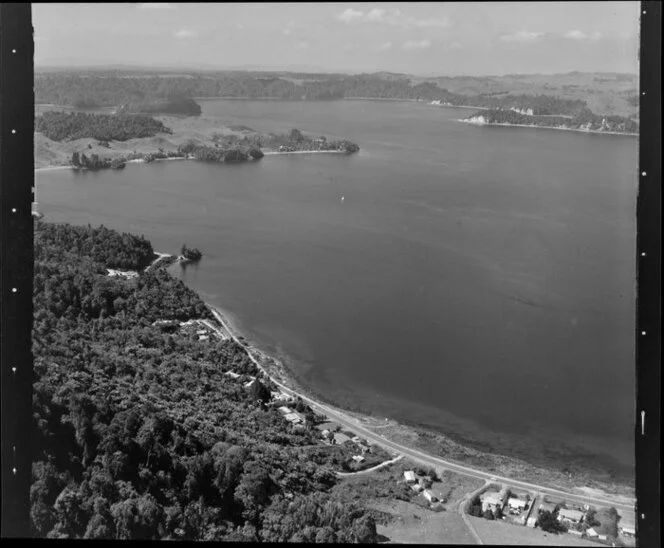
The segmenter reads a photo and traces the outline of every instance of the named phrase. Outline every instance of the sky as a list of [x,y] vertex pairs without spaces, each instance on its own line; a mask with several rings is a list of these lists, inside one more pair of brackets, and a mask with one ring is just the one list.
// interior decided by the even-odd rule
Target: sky
[[256,70],[308,70],[318,72],[371,72],[384,71],[422,75],[489,75],[572,72],[638,72],[639,22],[640,2],[576,2],[288,3],[211,3],[37,4],[32,4],[36,67],[63,65],[73,66],[110,64],[211,69],[248,68]]

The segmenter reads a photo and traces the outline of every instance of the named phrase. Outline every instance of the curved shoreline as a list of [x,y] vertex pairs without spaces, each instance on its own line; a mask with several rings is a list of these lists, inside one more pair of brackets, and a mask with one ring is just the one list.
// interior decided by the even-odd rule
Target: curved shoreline
[[500,127],[511,127],[537,129],[548,129],[553,130],[575,132],[587,134],[610,135],[614,135],[635,137],[639,137],[638,133],[616,132],[593,130],[587,130],[575,128],[570,128],[550,126],[544,126],[532,124],[516,124],[492,122],[478,122],[465,119],[456,119],[455,121],[477,126]]
[[[574,498],[590,500],[603,505],[611,504],[626,509],[636,503],[632,497],[621,493],[612,493],[603,489],[607,485],[601,481],[593,480],[595,484],[601,484],[602,488],[594,488],[573,483],[571,479],[558,483],[553,476],[563,479],[560,470],[552,467],[532,464],[519,458],[493,453],[471,450],[481,455],[496,459],[497,462],[509,461],[527,468],[521,479],[504,475],[495,469],[496,462],[484,467],[473,464],[465,465],[464,460],[442,457],[418,444],[403,445],[403,441],[394,441],[392,436],[380,434],[380,429],[388,425],[416,433],[420,431],[447,438],[445,435],[429,430],[425,427],[410,426],[391,419],[384,419],[387,424],[377,417],[365,412],[350,411],[326,398],[317,395],[297,380],[289,368],[247,339],[237,327],[227,318],[229,314],[217,305],[205,302],[217,321],[230,336],[244,348],[250,358],[264,375],[274,383],[282,392],[299,397],[311,406],[314,410],[324,414],[331,420],[339,422],[346,428],[397,454],[404,455],[415,461],[449,469],[458,473],[483,479],[497,479],[513,486],[538,490]],[[552,471],[551,480],[539,485],[532,478],[543,471]],[[633,489],[625,484],[618,485],[633,493]],[[593,497],[591,491],[601,495]]]

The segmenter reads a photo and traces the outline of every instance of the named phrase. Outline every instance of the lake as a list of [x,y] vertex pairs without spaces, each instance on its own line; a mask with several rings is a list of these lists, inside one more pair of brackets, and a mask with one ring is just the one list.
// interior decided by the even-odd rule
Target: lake
[[470,445],[542,463],[602,468],[624,478],[633,475],[635,387],[635,278],[637,139],[538,129],[475,127],[454,121],[473,112],[414,103],[356,101],[296,102],[217,100],[202,102],[203,114],[223,124],[242,124],[263,132],[299,130],[356,141],[362,149],[356,156],[323,155],[269,156],[254,164],[230,165],[177,162],[130,164],[124,170],[92,173],[46,172],[37,173],[37,200],[48,221],[100,225],[147,236],[158,251],[177,253],[183,243],[204,251],[200,266],[176,272],[206,300],[228,311],[238,328],[265,350],[279,356],[304,384],[334,402],[443,432]]

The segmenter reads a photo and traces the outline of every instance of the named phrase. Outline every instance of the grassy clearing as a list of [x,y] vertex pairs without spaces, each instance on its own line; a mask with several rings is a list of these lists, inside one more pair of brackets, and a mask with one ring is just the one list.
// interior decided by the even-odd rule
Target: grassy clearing
[[597,543],[567,534],[553,534],[544,532],[540,529],[513,525],[499,521],[493,521],[469,516],[470,521],[485,545],[521,545],[556,546],[572,546],[599,547]]

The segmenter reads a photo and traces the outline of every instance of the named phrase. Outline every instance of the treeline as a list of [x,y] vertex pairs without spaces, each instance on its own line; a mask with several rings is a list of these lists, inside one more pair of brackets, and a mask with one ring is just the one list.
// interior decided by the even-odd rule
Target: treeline
[[589,109],[585,109],[572,118],[551,116],[529,116],[509,110],[494,110],[480,111],[465,119],[469,121],[483,119],[486,124],[500,124],[531,125],[541,127],[554,127],[564,129],[576,129],[592,131],[618,132],[622,133],[637,134],[639,130],[639,124],[634,120],[620,116],[599,116],[593,113]]
[[97,170],[109,168],[114,169],[123,169],[126,165],[126,161],[121,158],[109,158],[101,157],[95,153],[91,154],[89,158],[84,152],[80,154],[76,151],[72,153],[71,164],[74,168],[81,169]]
[[56,141],[92,138],[102,141],[124,141],[134,138],[152,137],[159,133],[173,133],[163,123],[149,116],[137,114],[97,114],[76,112],[72,113],[49,111],[35,119],[35,131],[43,133],[48,138]]
[[187,97],[172,97],[165,101],[155,100],[157,101],[134,101],[120,106],[120,111],[127,112],[154,114],[168,114],[177,115],[196,116],[200,115],[202,111],[200,105],[192,99]]
[[329,140],[324,136],[314,137],[303,134],[299,129],[291,129],[288,133],[278,134],[272,133],[265,135],[254,132],[249,128],[245,128],[246,134],[241,137],[233,134],[227,135],[217,133],[213,135],[214,144],[223,148],[234,147],[245,147],[270,148],[285,151],[338,151],[350,153],[359,152],[359,145],[347,140]]
[[90,75],[83,77],[71,74],[53,74],[37,75],[35,79],[35,95],[37,103],[51,103],[63,105],[90,104],[113,106],[144,101],[156,101],[175,96],[182,97],[231,97],[264,98],[291,100],[331,100],[354,97],[440,101],[453,105],[475,106],[490,109],[505,108],[533,109],[534,114],[549,115],[574,115],[587,105],[584,101],[558,98],[550,95],[509,95],[498,96],[494,94],[474,95],[456,94],[431,82],[425,82],[414,85],[408,78],[382,78],[378,75],[367,74],[357,75],[295,75],[291,78],[281,75],[260,75],[249,72],[227,72],[201,75],[159,77],[155,76],[141,76],[126,78],[111,75],[103,76]]
[[264,153],[258,147],[250,144],[238,143],[231,146],[223,146],[219,144],[212,146],[204,145],[199,143],[194,140],[190,140],[185,143],[178,146],[178,154],[187,157],[192,157],[196,160],[210,162],[235,163],[245,162],[251,160],[258,160],[264,157]]
[[[310,448],[316,445],[316,430],[291,428],[276,409],[264,405],[242,382],[249,375],[260,375],[242,347],[233,341],[199,340],[194,330],[165,330],[153,322],[162,319],[181,320],[212,316],[197,295],[161,268],[144,272],[135,280],[106,277],[104,268],[117,265],[117,261],[105,262],[115,254],[116,243],[128,239],[110,230],[35,223],[34,327],[33,482],[30,490],[32,531],[35,537],[289,542],[376,542],[376,523],[359,504],[338,499],[330,490],[337,480],[331,468],[310,459]],[[223,374],[230,370],[242,375],[237,380]],[[137,267],[145,263],[138,255],[131,266]],[[143,250],[143,239],[129,240]]]

